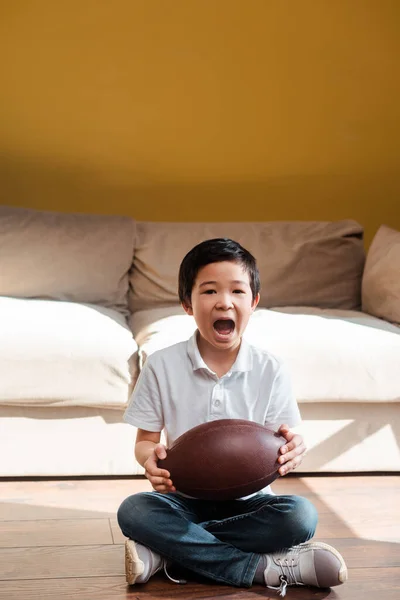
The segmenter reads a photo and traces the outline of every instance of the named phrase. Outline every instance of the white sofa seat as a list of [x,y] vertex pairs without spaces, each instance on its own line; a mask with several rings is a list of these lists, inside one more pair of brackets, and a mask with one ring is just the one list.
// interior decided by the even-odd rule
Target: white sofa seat
[[348,310],[301,307],[285,307],[272,310],[260,310],[254,314],[247,332],[247,339],[256,345],[267,349],[284,359],[291,372],[295,394],[299,402],[400,402],[400,328],[384,321],[360,312]]
[[0,375],[3,406],[55,406],[59,407],[74,406],[120,408],[125,406],[137,377],[136,358],[137,345],[123,316],[115,310],[98,306],[67,302],[0,297]]

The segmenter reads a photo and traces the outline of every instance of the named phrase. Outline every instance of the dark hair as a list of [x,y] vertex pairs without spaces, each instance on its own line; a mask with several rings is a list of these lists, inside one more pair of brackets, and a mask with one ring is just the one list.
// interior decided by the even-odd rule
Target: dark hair
[[204,241],[198,244],[187,253],[180,265],[178,290],[181,303],[189,303],[193,287],[199,270],[203,267],[211,263],[226,261],[236,262],[240,264],[249,276],[250,283],[253,299],[255,299],[260,290],[260,281],[258,268],[255,259],[251,253],[244,248],[239,243],[227,238],[217,238]]

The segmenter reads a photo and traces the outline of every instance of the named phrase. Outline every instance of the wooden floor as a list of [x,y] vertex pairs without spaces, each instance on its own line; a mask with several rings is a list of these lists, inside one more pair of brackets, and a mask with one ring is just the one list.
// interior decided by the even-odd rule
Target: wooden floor
[[[127,598],[132,600],[181,599],[255,600],[259,598],[279,598],[276,593],[261,586],[244,589],[193,581],[181,586],[171,583],[158,574],[146,585],[127,587],[124,578],[123,537],[118,527],[115,516],[119,504],[127,495],[150,488],[146,479],[100,480],[29,481],[0,481],[0,600],[54,600],[119,600]],[[299,600],[328,598],[338,600],[400,600],[400,478],[396,476],[283,477],[274,484],[274,492],[304,495],[312,500],[319,512],[320,519],[315,539],[324,540],[333,545],[343,554],[349,569],[349,581],[345,584],[327,591],[310,588],[290,588],[286,597]]]

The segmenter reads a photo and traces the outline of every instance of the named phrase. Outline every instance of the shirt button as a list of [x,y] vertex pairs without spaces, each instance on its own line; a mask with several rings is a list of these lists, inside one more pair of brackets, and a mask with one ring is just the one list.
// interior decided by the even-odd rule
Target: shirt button
[[221,403],[220,400],[217,399],[214,404],[216,407],[220,406]]

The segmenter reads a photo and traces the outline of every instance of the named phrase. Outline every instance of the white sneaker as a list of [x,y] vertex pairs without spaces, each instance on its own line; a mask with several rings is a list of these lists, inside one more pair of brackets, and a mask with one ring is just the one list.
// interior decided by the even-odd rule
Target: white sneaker
[[306,585],[324,588],[331,587],[344,583],[347,579],[347,567],[340,553],[334,548],[322,542],[307,542],[282,551],[266,555],[267,566],[264,572],[264,578],[266,586],[272,589],[279,590],[281,596],[285,596],[287,586],[300,585]]
[[168,572],[166,560],[146,546],[128,538],[125,543],[125,568],[126,580],[129,585],[141,583],[145,583],[156,573],[162,569],[170,581],[179,584],[185,584],[187,580],[177,580],[171,577]]
[[147,547],[128,538],[125,543],[125,566],[126,580],[129,585],[132,585],[136,583],[144,583],[148,581],[150,577],[163,568],[163,561],[162,557],[151,550]]

